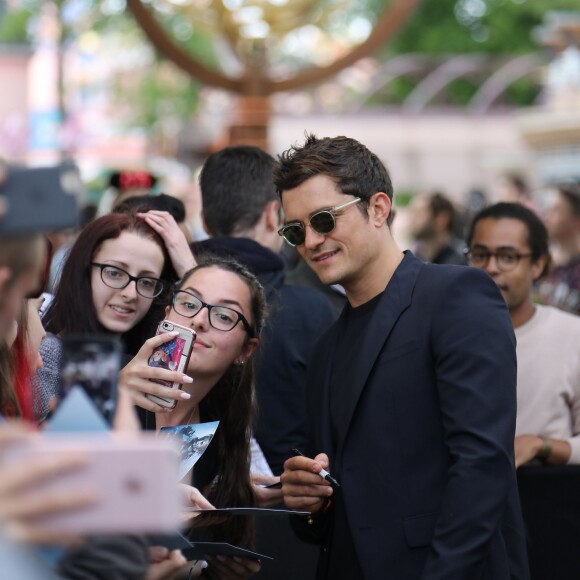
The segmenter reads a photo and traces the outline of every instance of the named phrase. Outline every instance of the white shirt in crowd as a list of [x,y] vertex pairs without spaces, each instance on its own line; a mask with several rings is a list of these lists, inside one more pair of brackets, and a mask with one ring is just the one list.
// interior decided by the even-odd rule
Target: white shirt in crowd
[[580,317],[562,311],[550,306],[536,305],[535,313],[527,323],[515,329],[517,344],[517,410],[516,435],[531,434],[566,440],[571,444],[571,455],[568,464],[580,464]]

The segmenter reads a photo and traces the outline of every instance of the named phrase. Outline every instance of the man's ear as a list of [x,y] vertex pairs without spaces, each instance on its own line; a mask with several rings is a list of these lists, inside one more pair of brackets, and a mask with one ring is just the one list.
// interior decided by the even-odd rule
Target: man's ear
[[532,263],[532,278],[535,283],[541,276],[546,266],[548,259],[547,255],[543,255],[536,260]]
[[204,216],[203,209],[200,213],[200,217],[203,229],[205,232],[209,237],[213,237],[213,235],[211,231],[209,229],[206,223]]
[[385,192],[379,192],[370,197],[369,204],[369,215],[372,222],[380,228],[384,225],[392,210],[392,201]]
[[280,212],[281,206],[280,201],[276,200],[268,201],[263,211],[264,221],[265,225],[268,231],[278,231],[281,225]]

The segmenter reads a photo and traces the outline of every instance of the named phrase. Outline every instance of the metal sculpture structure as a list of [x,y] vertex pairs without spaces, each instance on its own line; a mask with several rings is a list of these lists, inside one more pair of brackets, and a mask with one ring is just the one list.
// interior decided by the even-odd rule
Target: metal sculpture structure
[[[277,92],[296,90],[317,83],[334,75],[358,60],[371,54],[391,39],[412,14],[421,0],[392,0],[387,3],[367,38],[325,66],[312,66],[281,78],[274,78],[271,72],[270,54],[274,43],[293,30],[310,23],[322,25],[326,15],[313,0],[247,0],[232,3],[221,0],[204,0],[196,15],[198,21],[205,15],[207,29],[214,31],[225,40],[243,66],[243,72],[237,76],[230,76],[220,71],[209,68],[175,42],[157,19],[154,13],[140,0],[127,0],[127,6],[155,48],[189,75],[207,85],[227,90],[238,95],[239,103],[236,118],[230,128],[228,141],[232,144],[239,143],[254,144],[267,149],[267,135],[270,112],[270,96]],[[252,38],[243,37],[244,18],[234,17],[236,3],[239,9],[253,10],[254,16],[258,15],[263,34]],[[344,8],[345,0],[340,0],[326,9],[332,13]]]

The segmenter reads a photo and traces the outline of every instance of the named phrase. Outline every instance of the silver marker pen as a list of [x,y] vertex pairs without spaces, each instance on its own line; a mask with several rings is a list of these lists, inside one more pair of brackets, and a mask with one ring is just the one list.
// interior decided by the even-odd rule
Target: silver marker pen
[[[321,477],[333,485],[333,486],[340,487],[340,485],[336,479],[332,476],[331,476],[329,472],[322,468],[318,473]],[[301,451],[296,448],[292,448],[292,451],[297,455],[304,457],[306,457]]]

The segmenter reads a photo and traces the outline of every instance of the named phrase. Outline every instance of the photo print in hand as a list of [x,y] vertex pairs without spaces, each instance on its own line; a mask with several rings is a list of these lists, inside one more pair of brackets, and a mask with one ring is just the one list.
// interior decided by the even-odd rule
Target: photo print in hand
[[173,438],[178,442],[181,454],[181,460],[179,472],[179,480],[181,480],[193,467],[208,447],[219,425],[219,421],[205,423],[165,427],[160,428],[160,433],[165,436]]

